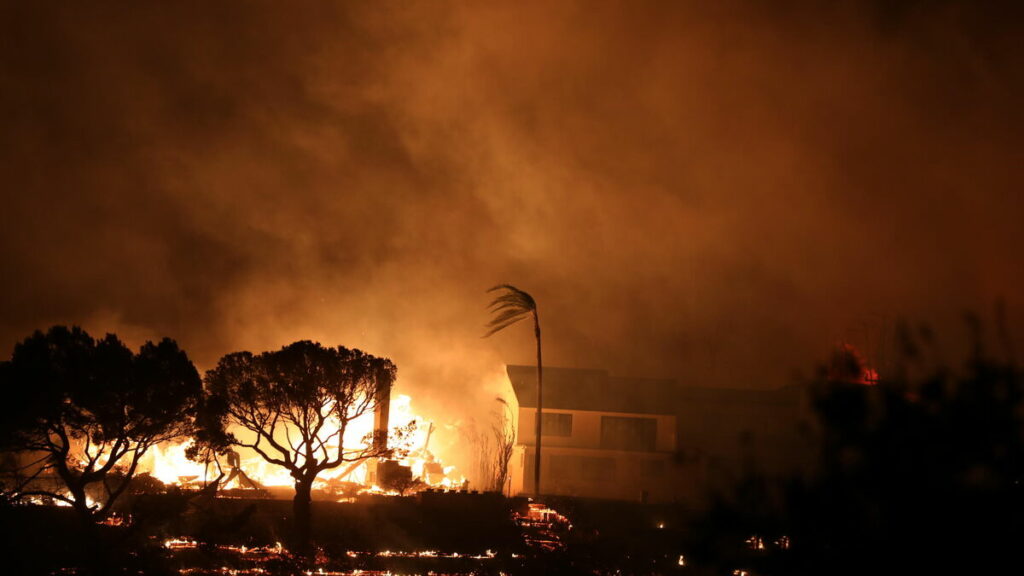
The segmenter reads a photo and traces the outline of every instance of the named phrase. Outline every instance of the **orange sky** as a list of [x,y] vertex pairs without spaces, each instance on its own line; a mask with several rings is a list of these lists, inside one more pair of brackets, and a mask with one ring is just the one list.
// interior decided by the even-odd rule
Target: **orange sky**
[[1010,3],[920,2],[892,10],[887,2],[786,4],[753,1],[704,3],[566,2],[385,2],[289,6],[279,3],[177,3],[172,7],[82,5],[0,8],[0,169],[3,179],[0,219],[0,350],[52,323],[79,323],[95,334],[114,331],[131,343],[166,335],[177,339],[203,369],[234,349],[266,350],[306,337],[393,358],[406,385],[437,399],[489,397],[496,365],[531,361],[531,333],[519,327],[481,341],[489,286],[508,281],[532,293],[540,305],[547,361],[554,365],[609,368],[614,374],[674,377],[690,385],[778,387],[811,370],[840,339],[870,350],[900,317],[934,325],[950,359],[960,358],[964,310],[990,317],[996,299],[1003,296],[1021,349],[1022,226],[1024,35]]

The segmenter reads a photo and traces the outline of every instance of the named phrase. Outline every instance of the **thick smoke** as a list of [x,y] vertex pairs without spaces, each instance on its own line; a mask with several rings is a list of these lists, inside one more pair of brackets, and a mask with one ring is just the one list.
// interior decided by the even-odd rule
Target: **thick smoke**
[[116,332],[133,344],[164,334],[176,338],[203,369],[231,350],[269,350],[303,337],[391,357],[399,367],[399,383],[425,411],[452,419],[483,419],[499,392],[501,364],[532,362],[532,334],[520,325],[482,341],[487,287],[506,281],[531,292],[540,304],[547,364],[607,368],[616,374],[673,377],[687,385],[775,387],[812,368],[841,339],[870,349],[900,317],[928,322],[956,338],[965,309],[987,314],[999,296],[1008,298],[1011,326],[1024,327],[1015,289],[1022,285],[1022,95],[1024,63],[1019,20],[996,3],[935,2],[789,6],[754,2],[327,3],[302,9],[280,3],[175,3],[163,6],[33,3],[1,9],[0,106],[6,115],[0,143],[3,190],[0,235],[0,349],[51,323],[78,323],[95,333]]

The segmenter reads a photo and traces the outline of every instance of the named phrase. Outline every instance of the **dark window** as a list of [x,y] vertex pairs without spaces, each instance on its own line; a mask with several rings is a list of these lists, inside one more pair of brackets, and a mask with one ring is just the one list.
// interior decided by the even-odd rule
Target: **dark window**
[[572,415],[560,413],[542,413],[542,436],[553,436],[568,437],[572,435]]
[[657,421],[651,418],[617,417],[603,416],[601,422],[601,447],[606,449],[640,451],[654,451],[656,447],[656,439]]

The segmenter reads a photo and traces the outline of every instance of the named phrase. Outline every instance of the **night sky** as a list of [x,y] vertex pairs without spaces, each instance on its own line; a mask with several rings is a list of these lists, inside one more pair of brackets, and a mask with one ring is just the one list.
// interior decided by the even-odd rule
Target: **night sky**
[[1024,193],[1024,25],[1009,2],[749,2],[369,2],[363,3],[199,2],[149,3],[11,2],[0,8],[0,278],[0,349],[5,355],[34,329],[77,322],[95,335],[114,331],[134,347],[149,338],[173,336],[203,370],[228,351],[274,349],[300,338],[355,347],[395,360],[400,383],[424,402],[493,396],[502,364],[532,362],[532,334],[524,324],[483,340],[489,286],[508,281],[537,299],[549,365],[606,368],[616,374],[671,377],[690,385],[775,388],[811,371],[842,340],[872,352],[899,318],[933,325],[947,359],[962,358],[965,310],[990,320],[998,298],[1004,298],[1018,353],[1024,348]]

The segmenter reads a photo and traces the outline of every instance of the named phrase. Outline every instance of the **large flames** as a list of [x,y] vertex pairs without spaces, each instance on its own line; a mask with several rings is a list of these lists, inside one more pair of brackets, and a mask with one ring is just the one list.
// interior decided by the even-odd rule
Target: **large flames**
[[[189,488],[202,488],[220,477],[224,484],[219,488],[241,490],[292,486],[295,482],[287,470],[267,462],[253,451],[242,448],[237,448],[239,473],[232,473],[233,466],[226,462],[215,462],[204,464],[190,460],[186,456],[187,443],[168,444],[153,446],[140,463],[140,472],[147,473],[164,484]],[[466,478],[452,466],[447,466],[430,450],[430,440],[435,428],[434,422],[419,415],[413,410],[411,397],[407,395],[395,395],[390,401],[390,419],[392,430],[401,429],[405,432],[396,451],[396,465],[410,470],[410,480],[404,488],[436,488],[455,489],[466,486]],[[367,459],[351,465],[344,465],[321,473],[313,487],[323,490],[344,486],[350,489],[357,486],[357,492],[384,493],[397,493],[375,484],[370,468],[377,462],[373,459]],[[345,451],[363,449],[372,439],[374,417],[372,413],[367,413],[349,423],[344,438]],[[328,437],[338,429],[324,431],[323,436]],[[245,432],[233,430],[241,435]]]

